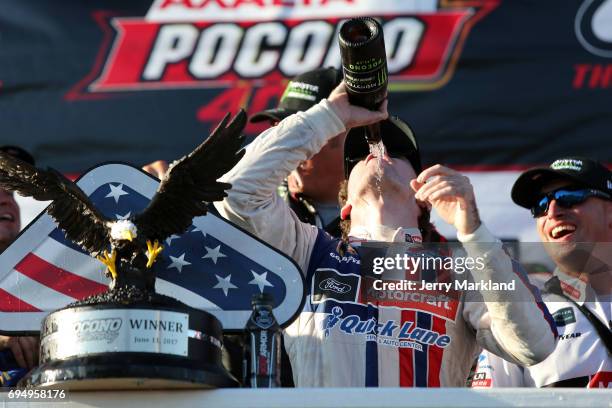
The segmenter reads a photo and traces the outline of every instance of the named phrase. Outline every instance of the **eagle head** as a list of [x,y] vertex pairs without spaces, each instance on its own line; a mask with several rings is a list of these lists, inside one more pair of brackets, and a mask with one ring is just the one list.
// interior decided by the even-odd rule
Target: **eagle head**
[[126,240],[131,241],[137,237],[137,227],[132,221],[128,220],[120,220],[112,223],[111,228],[110,235],[113,240]]

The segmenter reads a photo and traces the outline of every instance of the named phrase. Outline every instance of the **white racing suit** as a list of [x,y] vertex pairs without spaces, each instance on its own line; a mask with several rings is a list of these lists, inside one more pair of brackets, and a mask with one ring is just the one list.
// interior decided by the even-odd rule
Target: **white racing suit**
[[[555,350],[543,361],[527,368],[507,361],[485,350],[479,357],[471,383],[472,388],[511,387],[577,387],[612,388],[612,359],[599,335],[590,321],[573,303],[561,296],[542,290],[542,296],[556,323],[559,337]],[[612,309],[610,298],[606,299],[596,295],[592,288],[583,282],[556,271],[555,275],[560,279],[564,293],[579,304],[586,307],[606,326],[610,327],[612,319]],[[544,282],[553,277],[550,273],[529,276],[536,286],[544,288]]]
[[[345,130],[344,126],[324,99],[312,108],[283,120],[279,125],[266,131],[248,146],[246,155],[222,180],[233,184],[227,198],[216,205],[221,214],[292,257],[305,273],[307,294],[301,315],[284,331],[285,344],[291,362],[296,386],[332,386],[336,387],[387,386],[465,386],[472,363],[483,347],[520,364],[531,365],[544,359],[554,348],[556,332],[551,317],[541,301],[537,290],[519,279],[514,292],[503,295],[477,294],[480,299],[466,299],[450,304],[415,302],[404,308],[401,302],[366,301],[358,288],[365,284],[360,275],[359,255],[350,249],[341,256],[338,252],[338,241],[315,227],[301,222],[276,193],[277,186],[302,161],[317,153],[327,141]],[[473,279],[507,282],[517,277],[513,264],[496,239],[482,226],[471,235],[460,237],[461,241],[472,243],[467,249],[469,256],[483,256],[485,266]],[[394,241],[406,237],[402,229],[381,234],[379,240]],[[513,301],[514,296],[531,301]]]

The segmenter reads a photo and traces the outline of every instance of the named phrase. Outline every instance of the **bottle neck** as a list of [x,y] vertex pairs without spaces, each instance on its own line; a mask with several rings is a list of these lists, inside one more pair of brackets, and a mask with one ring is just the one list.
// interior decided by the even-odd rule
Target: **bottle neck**
[[259,311],[263,310],[267,311],[272,312],[272,308],[270,305],[262,304],[257,304],[253,306],[253,311]]

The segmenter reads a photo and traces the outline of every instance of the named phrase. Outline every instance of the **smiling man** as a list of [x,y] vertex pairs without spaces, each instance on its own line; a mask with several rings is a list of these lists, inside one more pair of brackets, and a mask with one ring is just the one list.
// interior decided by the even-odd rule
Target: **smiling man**
[[[454,226],[471,257],[482,256],[486,263],[473,279],[501,282],[511,281],[518,277],[513,263],[479,218],[472,187],[468,178],[439,164],[422,171],[416,141],[409,127],[397,118],[387,118],[386,101],[377,112],[350,105],[343,82],[328,97],[304,112],[291,115],[258,137],[247,147],[245,157],[222,179],[233,184],[225,201],[215,204],[223,216],[247,229],[293,258],[304,272],[308,291],[300,316],[285,330],[284,339],[293,369],[295,384],[299,387],[331,386],[342,387],[384,386],[429,387],[464,386],[473,360],[483,346],[520,364],[531,365],[544,359],[554,347],[555,332],[549,313],[538,306],[536,294],[518,278],[515,292],[501,294],[474,292],[453,303],[450,312],[443,312],[443,304],[433,311],[429,303],[409,300],[390,303],[377,299],[382,293],[368,294],[368,271],[361,272],[359,247],[368,241],[419,244],[426,234],[418,221],[429,206],[436,209],[444,220]],[[352,148],[354,138],[362,142],[363,136],[348,134],[345,144],[348,185],[341,212],[344,219],[352,221],[347,241],[332,237],[323,230],[303,222],[276,193],[276,186],[300,163],[316,154],[328,141],[349,130],[382,120],[381,135],[389,153],[377,158],[366,149]]]
[[2,189],[0,189],[0,252],[3,252],[14,240],[17,236],[20,230],[20,215],[19,208],[14,198],[12,193]]
[[530,209],[536,221],[536,228],[545,248],[557,267],[554,274],[531,279],[543,289],[543,297],[558,326],[559,338],[555,351],[544,361],[531,367],[521,367],[507,362],[486,352],[481,356],[472,386],[478,386],[599,387],[607,388],[612,387],[612,309],[612,172],[596,161],[579,157],[568,157],[556,160],[548,167],[529,170],[519,177],[512,190],[512,198],[518,205]]
[[[0,253],[4,251],[15,239],[19,233],[21,228],[20,219],[20,212],[19,207],[15,200],[12,192],[0,189]],[[0,146],[0,151],[8,153],[26,162],[33,164],[34,161],[31,155],[21,148],[14,146]]]

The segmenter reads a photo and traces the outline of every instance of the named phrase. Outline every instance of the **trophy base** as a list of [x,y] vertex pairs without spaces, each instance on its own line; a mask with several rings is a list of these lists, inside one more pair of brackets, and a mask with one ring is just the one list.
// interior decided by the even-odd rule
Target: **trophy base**
[[44,320],[41,335],[41,365],[30,373],[20,382],[19,386],[42,388],[58,388],[71,390],[138,389],[208,388],[240,386],[238,382],[222,365],[222,328],[220,322],[211,314],[188,306],[174,299],[158,294],[151,294],[147,299],[127,302],[108,301],[113,294],[106,293],[93,299],[74,304],[50,314]]
[[[95,359],[87,358],[82,358],[64,362],[57,362],[43,365],[34,370],[20,382],[21,386],[46,389],[83,390],[123,390],[146,389],[201,389],[238,386],[238,382],[222,370],[212,367],[201,369],[168,365],[163,365],[158,362],[152,363],[148,356],[149,362],[139,361],[144,359],[121,355],[101,356]],[[109,361],[117,359],[114,363]]]

